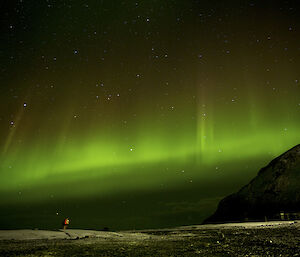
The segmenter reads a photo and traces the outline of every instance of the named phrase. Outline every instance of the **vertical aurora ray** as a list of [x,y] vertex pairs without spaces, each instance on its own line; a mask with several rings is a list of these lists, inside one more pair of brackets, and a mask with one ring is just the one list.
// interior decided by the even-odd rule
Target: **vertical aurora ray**
[[2,154],[5,154],[9,148],[13,140],[14,136],[15,133],[21,120],[24,109],[22,108],[21,107],[17,115],[16,116],[16,120],[13,122],[12,120],[11,123],[12,127],[8,135],[4,145]]
[[196,113],[197,117],[197,130],[196,134],[197,140],[196,142],[197,146],[197,156],[198,164],[209,162],[212,156],[208,154],[211,150],[210,150],[214,143],[214,118],[213,113],[214,105],[212,99],[209,95],[205,89],[205,86],[200,84],[198,88],[197,107]]

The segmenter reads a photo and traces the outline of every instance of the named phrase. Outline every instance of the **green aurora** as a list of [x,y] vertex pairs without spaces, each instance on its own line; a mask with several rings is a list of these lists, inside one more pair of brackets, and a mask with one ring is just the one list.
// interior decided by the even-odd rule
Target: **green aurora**
[[[188,122],[183,118],[190,115],[187,111],[179,115],[173,115],[172,119],[165,120],[163,125],[158,121],[148,120],[144,122],[137,120],[136,129],[130,129],[130,134],[120,135],[117,127],[114,131],[102,130],[101,126],[89,131],[82,131],[72,134],[72,124],[69,124],[61,138],[54,140],[48,140],[47,131],[43,131],[37,139],[33,136],[28,144],[20,145],[18,133],[21,129],[22,117],[27,110],[21,111],[16,123],[10,128],[1,157],[1,189],[7,191],[14,191],[30,186],[84,179],[95,178],[100,179],[118,173],[128,173],[129,177],[132,171],[131,166],[167,162],[194,165],[199,171],[192,176],[209,176],[202,167],[219,163],[237,160],[245,160],[258,156],[268,155],[273,158],[294,145],[299,139],[299,130],[300,122],[295,119],[285,117],[274,120],[267,115],[264,121],[258,114],[254,117],[246,114],[250,106],[240,104],[238,113],[233,113],[233,107],[228,107],[227,111],[221,110],[232,117],[210,117],[210,109],[207,113],[196,107],[193,113],[197,120]],[[142,182],[144,188],[157,186],[157,177],[155,176]],[[113,188],[107,187],[100,187],[92,193],[109,193]],[[279,111],[270,106],[270,113],[284,113],[281,106]],[[83,193],[79,190],[74,190],[74,198]],[[133,186],[129,182],[128,187],[124,186],[124,190],[128,190]],[[125,168],[117,171],[113,169],[121,166]],[[235,118],[239,120],[240,125],[234,123]],[[177,180],[170,174],[169,180]],[[201,105],[201,100],[197,105]]]
[[[91,213],[96,213],[89,223],[85,223],[84,213],[78,214],[76,226],[97,228],[97,216],[112,227],[121,228],[165,226],[199,223],[212,211],[221,197],[237,189],[254,176],[263,165],[300,142],[299,28],[300,24],[296,6],[290,1],[280,4],[247,1],[240,5],[227,4],[214,1],[164,1],[127,2],[115,1],[68,1],[41,3],[11,1],[3,5],[4,29],[1,45],[0,144],[0,202],[2,209],[0,228],[40,226],[53,228],[57,213],[73,216],[83,206]],[[30,209],[35,211],[38,218],[46,215],[42,223],[33,223]],[[115,211],[104,213],[95,205],[104,203]],[[118,202],[124,203],[134,198],[126,210],[112,205]],[[122,224],[118,220],[125,212],[128,216]],[[140,211],[132,215],[131,210],[136,208]]]

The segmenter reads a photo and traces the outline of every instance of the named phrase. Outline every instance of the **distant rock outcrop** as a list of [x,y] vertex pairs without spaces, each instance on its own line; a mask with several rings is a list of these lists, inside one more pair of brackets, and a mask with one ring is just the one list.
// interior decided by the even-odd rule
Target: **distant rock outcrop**
[[254,220],[260,220],[265,218],[272,218],[279,217],[279,212],[292,213],[300,212],[300,144],[299,144],[273,160],[265,167],[260,170],[258,174],[249,184],[245,186],[238,192],[228,196],[221,200],[215,213],[203,223],[217,223],[233,221]]

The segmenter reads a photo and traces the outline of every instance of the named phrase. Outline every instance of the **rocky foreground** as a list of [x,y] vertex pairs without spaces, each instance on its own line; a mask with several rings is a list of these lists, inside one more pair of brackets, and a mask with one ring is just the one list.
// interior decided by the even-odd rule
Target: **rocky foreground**
[[0,231],[0,256],[117,256],[232,256],[300,256],[300,222],[294,221],[292,222],[237,223],[233,224],[188,226],[170,229],[118,232],[109,232],[80,230],[54,231],[27,230],[13,231]]

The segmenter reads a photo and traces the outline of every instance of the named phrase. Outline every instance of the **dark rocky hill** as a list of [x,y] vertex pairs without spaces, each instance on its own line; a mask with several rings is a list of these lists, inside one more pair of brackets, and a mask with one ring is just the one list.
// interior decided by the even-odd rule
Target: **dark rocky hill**
[[260,170],[258,174],[250,183],[245,186],[238,192],[228,196],[221,200],[215,213],[203,223],[216,223],[233,221],[254,220],[259,220],[267,218],[270,219],[278,217],[280,212],[291,213],[295,213],[300,212],[300,144],[299,144],[273,160],[265,167]]

